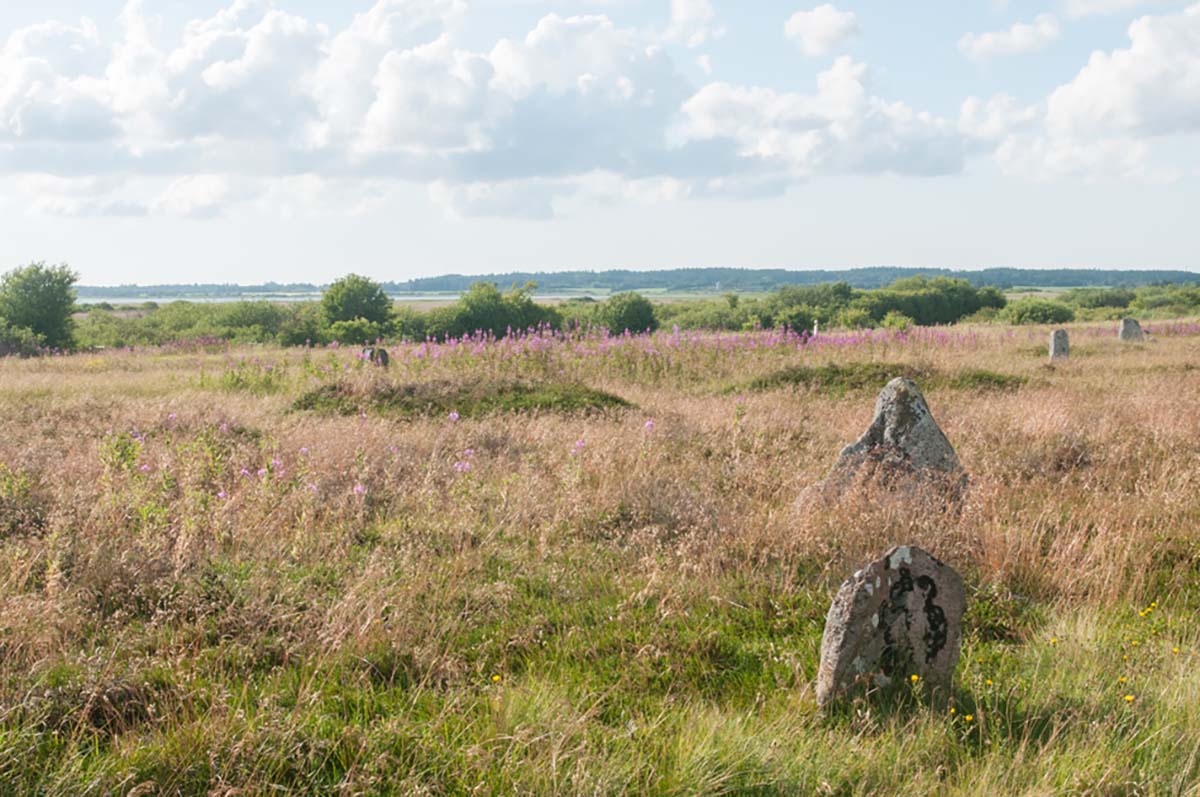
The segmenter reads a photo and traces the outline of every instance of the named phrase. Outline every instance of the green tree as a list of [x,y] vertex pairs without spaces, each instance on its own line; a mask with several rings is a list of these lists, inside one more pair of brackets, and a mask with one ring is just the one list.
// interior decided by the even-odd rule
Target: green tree
[[4,319],[9,327],[29,330],[51,348],[70,348],[73,343],[73,327],[72,314],[76,297],[74,287],[79,275],[66,265],[50,266],[40,262],[11,270],[0,278],[0,319]]
[[368,278],[354,274],[350,274],[332,283],[322,296],[321,304],[326,323],[330,325],[340,322],[347,322],[361,319],[385,327],[391,319],[392,303],[380,284]]
[[658,325],[653,304],[635,291],[612,295],[605,303],[599,314],[600,321],[611,333],[618,334],[628,331],[638,333],[656,330]]

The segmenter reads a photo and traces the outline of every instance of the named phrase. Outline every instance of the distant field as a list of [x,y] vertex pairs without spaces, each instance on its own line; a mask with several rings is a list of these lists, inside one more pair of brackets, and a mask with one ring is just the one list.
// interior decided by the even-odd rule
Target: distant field
[[[541,795],[1194,795],[1200,793],[1200,460],[1200,322],[1151,322],[1149,343],[1120,345],[1113,325],[1070,325],[1072,359],[1047,365],[1047,328],[990,326],[841,333],[805,343],[778,332],[504,340],[392,346],[389,370],[368,366],[350,350],[182,345],[30,360],[0,359],[0,795],[536,794]],[[899,542],[921,544],[964,573],[970,607],[952,714],[906,694],[873,696],[820,715],[812,690],[824,617],[836,586],[860,564]],[[915,374],[972,480],[961,517],[911,516],[872,499],[805,511],[794,503],[869,422],[878,387],[898,372]]]

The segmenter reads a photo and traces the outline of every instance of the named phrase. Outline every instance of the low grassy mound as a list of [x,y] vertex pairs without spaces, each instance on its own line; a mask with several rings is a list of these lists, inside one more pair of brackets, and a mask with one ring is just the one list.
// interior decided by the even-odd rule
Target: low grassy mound
[[467,382],[436,381],[423,383],[376,383],[368,387],[342,382],[326,385],[304,394],[292,404],[293,409],[330,414],[353,415],[364,411],[404,418],[440,416],[456,413],[461,417],[477,417],[497,413],[548,412],[564,413],[590,412],[631,407],[630,403],[618,396],[577,384],[479,381]]
[[734,390],[768,391],[788,387],[801,387],[831,395],[840,396],[851,392],[878,390],[893,378],[906,377],[914,380],[924,389],[944,388],[962,390],[1014,390],[1025,384],[1027,378],[978,369],[941,371],[932,367],[908,364],[868,362],[862,363],[829,364],[818,366],[796,365],[756,378],[747,384],[736,386]]

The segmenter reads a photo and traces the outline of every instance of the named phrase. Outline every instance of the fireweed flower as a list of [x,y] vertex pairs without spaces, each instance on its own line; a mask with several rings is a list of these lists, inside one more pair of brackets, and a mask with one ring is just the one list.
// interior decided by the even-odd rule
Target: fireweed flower
[[240,475],[244,478],[249,478],[251,475],[250,471],[246,468],[243,467],[240,471]]
[[225,490],[221,490],[217,493],[217,497],[222,500],[226,500],[229,496]]
[[268,474],[268,470],[265,468],[260,468],[257,472],[258,477],[263,478]]
[[144,473],[148,473],[151,469],[149,465],[147,464],[142,464],[140,467],[140,471]]
[[571,455],[574,456],[580,454],[586,446],[586,441],[582,439],[578,439],[575,443],[572,450]]
[[451,410],[448,417],[451,422],[457,422],[460,418],[459,412]]
[[655,420],[647,420],[644,425],[644,430],[648,432],[653,430],[655,427]]
[[472,468],[472,464],[468,461],[458,461],[454,463],[454,468],[456,472],[462,473],[469,472]]
[[353,489],[354,494],[359,496],[364,495],[366,491],[366,487],[360,483],[356,483]]

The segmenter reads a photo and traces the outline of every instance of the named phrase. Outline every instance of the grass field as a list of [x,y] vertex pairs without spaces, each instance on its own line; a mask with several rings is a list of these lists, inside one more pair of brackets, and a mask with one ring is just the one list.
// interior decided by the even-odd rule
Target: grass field
[[[551,337],[392,347],[392,367],[376,370],[345,350],[167,348],[0,362],[0,795],[542,794],[547,795],[1200,795],[1200,324],[1156,323],[1146,344],[1120,345],[1113,325],[1071,327],[1072,359],[1049,367],[1046,329],[960,328],[834,335],[808,343],[772,332],[569,341]],[[969,587],[966,641],[951,712],[922,704],[916,692],[873,695],[820,714],[812,691],[825,612],[839,583],[859,565],[898,542],[919,544],[960,569]],[[875,394],[890,375],[914,375],[973,481],[960,517],[911,516],[867,496],[832,507],[797,507],[796,498],[870,422]]]

